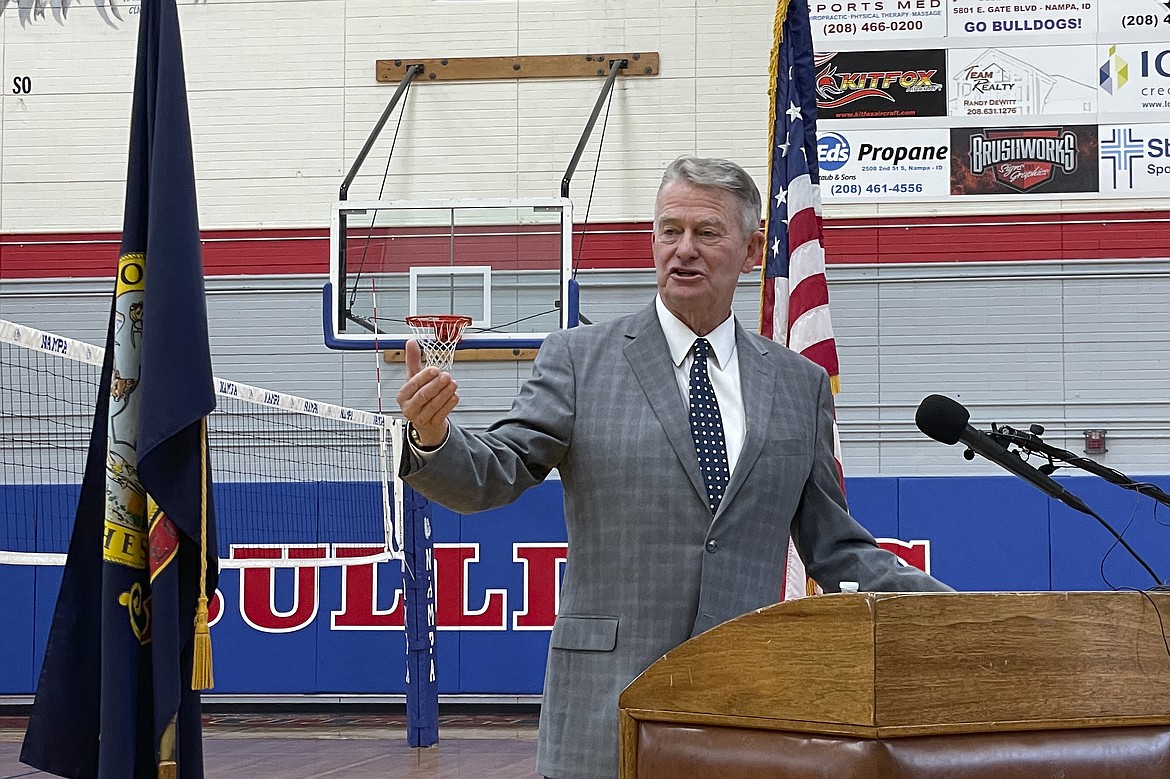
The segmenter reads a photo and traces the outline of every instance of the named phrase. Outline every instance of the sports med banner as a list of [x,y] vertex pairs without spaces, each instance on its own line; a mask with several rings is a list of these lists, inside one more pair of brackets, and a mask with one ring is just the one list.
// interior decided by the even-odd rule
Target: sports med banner
[[810,0],[810,18],[814,42],[845,42],[887,39],[942,38],[946,33],[945,0],[870,0],[862,2],[851,0]]

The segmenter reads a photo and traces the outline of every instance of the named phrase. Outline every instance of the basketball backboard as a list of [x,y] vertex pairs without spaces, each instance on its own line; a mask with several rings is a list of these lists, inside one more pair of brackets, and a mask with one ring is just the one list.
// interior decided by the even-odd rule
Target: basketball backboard
[[472,317],[459,348],[536,348],[550,332],[577,325],[576,285],[571,279],[572,206],[567,198],[538,199],[421,201],[340,201],[333,206],[330,238],[331,274],[324,296],[325,345],[337,349],[401,349],[412,335],[407,316],[455,313]]

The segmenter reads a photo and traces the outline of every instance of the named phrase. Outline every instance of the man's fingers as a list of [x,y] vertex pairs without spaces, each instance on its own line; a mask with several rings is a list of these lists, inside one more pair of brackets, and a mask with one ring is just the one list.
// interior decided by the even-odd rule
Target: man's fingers
[[446,435],[447,419],[460,400],[457,394],[453,392],[444,401],[441,406],[428,406],[428,411],[433,409],[434,413],[425,422],[421,421],[414,423],[415,427],[422,430],[432,431],[440,441]]
[[[408,411],[407,404],[419,397],[422,403],[435,394],[444,381],[450,381],[450,374],[443,374],[433,367],[428,366],[422,368],[405,382],[397,394],[398,403],[404,412]],[[424,393],[432,383],[435,387]]]
[[457,385],[452,381],[443,386],[438,393],[432,396],[426,397],[422,404],[416,411],[412,420],[417,426],[431,425],[444,420],[458,402]]
[[398,403],[407,419],[418,424],[420,415],[430,416],[431,411],[427,408],[433,406],[436,398],[442,397],[440,404],[458,387],[449,374],[442,373],[431,367],[427,367],[403,385],[397,396]]
[[419,373],[422,368],[421,351],[416,339],[407,339],[405,353],[405,363],[408,380],[412,378]]

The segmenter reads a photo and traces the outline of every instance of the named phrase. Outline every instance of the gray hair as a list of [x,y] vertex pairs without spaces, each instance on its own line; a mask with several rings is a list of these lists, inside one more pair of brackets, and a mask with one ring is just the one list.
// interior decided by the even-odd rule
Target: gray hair
[[658,192],[658,196],[666,186],[677,181],[683,181],[694,186],[720,189],[731,193],[741,207],[741,225],[746,236],[759,230],[762,204],[760,193],[754,181],[743,168],[733,162],[721,159],[689,157],[684,156],[677,159],[666,168]]

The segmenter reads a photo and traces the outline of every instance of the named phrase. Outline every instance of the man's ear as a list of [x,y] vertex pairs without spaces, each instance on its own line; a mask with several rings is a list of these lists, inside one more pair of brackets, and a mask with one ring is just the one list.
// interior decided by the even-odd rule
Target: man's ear
[[751,272],[756,265],[762,263],[764,245],[766,240],[762,231],[758,230],[751,235],[748,242],[747,253],[745,259],[744,264],[741,268],[741,273],[745,274]]

